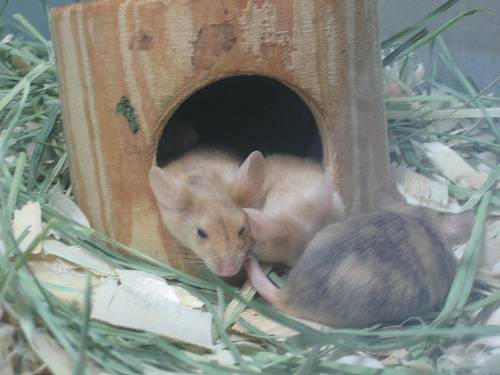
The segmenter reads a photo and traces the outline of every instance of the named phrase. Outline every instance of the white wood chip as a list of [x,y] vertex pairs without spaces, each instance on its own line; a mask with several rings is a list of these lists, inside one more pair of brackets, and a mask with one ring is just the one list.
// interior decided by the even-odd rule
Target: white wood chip
[[370,368],[379,369],[383,369],[384,367],[383,363],[375,359],[364,354],[358,355],[349,355],[341,357],[335,362],[342,364],[354,365],[359,366]]
[[[16,347],[16,329],[11,325],[0,322],[0,373],[7,375],[14,375],[15,359],[12,354],[13,349]],[[0,309],[0,319],[1,317],[1,307]]]
[[498,164],[498,160],[499,162],[497,155],[492,152],[489,151],[485,151],[478,154],[477,155],[480,159],[491,164],[491,165],[495,165]]
[[57,375],[62,375],[71,374],[76,364],[72,358],[63,350],[55,340],[46,333],[39,331],[34,331],[32,336],[31,345],[33,349],[48,366],[53,373]]
[[480,160],[477,165],[476,168],[478,170],[484,172],[488,174],[492,171],[494,166],[498,165],[499,161],[496,155],[493,153],[489,151],[483,151],[485,152],[477,153],[475,156]]
[[[17,240],[26,229],[28,233],[21,242],[18,248],[23,252],[25,252],[34,239],[42,230],[42,221],[40,204],[37,202],[27,202],[20,210],[15,210],[12,225],[14,235]],[[33,254],[40,254],[42,247],[41,242],[34,248]]]
[[477,340],[468,345],[458,344],[447,348],[443,356],[438,359],[437,366],[439,370],[446,370],[452,372],[458,368],[473,367],[477,368],[476,374],[498,374],[498,368],[500,368],[500,348],[491,349],[480,342],[482,340]]
[[[200,354],[192,352],[186,351],[185,355],[198,362],[210,362],[228,366],[232,366],[237,364],[232,353],[223,345],[221,343],[217,343],[213,348],[213,353],[205,354],[207,353]],[[251,359],[247,356],[243,356],[244,359]]]
[[50,190],[48,195],[49,199],[48,204],[55,210],[62,215],[86,227],[90,228],[89,222],[87,218],[83,212],[79,207],[71,198],[71,197],[63,193],[62,188],[57,184]]
[[494,274],[499,275],[500,275],[500,262],[496,263],[492,268],[493,269],[491,269]]
[[437,368],[442,371],[452,371],[458,368],[478,366],[486,360],[488,356],[487,351],[480,350],[478,345],[470,345],[458,344],[447,348],[441,357],[437,360]]
[[91,317],[114,325],[147,331],[183,342],[209,349],[213,348],[212,331],[212,314],[192,309],[181,304],[173,288],[161,278],[139,271],[118,270],[121,284],[114,280],[109,280],[95,287]]
[[390,352],[390,355],[381,362],[385,365],[383,366],[392,365],[397,365],[405,361],[408,356],[408,350],[404,349],[398,349]]
[[[4,158],[4,163],[9,167],[14,167],[16,165],[17,157],[16,155],[11,155],[13,156],[8,156]],[[0,142],[3,139],[0,135]]]
[[489,352],[487,357],[482,361],[477,363],[480,364],[481,368],[478,373],[485,374],[493,374],[497,373],[498,375],[498,370],[500,367],[500,349],[496,349],[494,350]]
[[[55,375],[68,375],[73,373],[76,363],[58,343],[50,336],[46,333],[38,330],[39,331],[33,331],[31,341],[31,345],[33,349],[48,366]],[[92,363],[88,362],[85,365],[87,374],[92,375],[104,375],[104,372],[99,371]]]
[[8,33],[10,34],[6,34],[0,42],[2,44],[10,43],[12,40],[14,36],[12,35],[14,34]]
[[462,258],[465,251],[466,246],[467,248],[467,243],[464,243],[457,246],[457,247],[453,249],[453,254],[458,261]]
[[455,213],[460,211],[461,207],[456,200],[449,197],[447,184],[440,181],[436,181],[429,178],[404,167],[400,167],[395,170],[394,175],[398,189],[405,199],[408,204],[429,207],[444,212],[451,212]]
[[179,303],[181,302],[176,293],[174,288],[170,285],[162,278],[142,271],[132,270],[125,270],[119,269],[117,272],[122,285],[127,287],[127,290],[138,295],[144,296],[151,300],[161,303],[165,301]]
[[[485,337],[474,341],[473,344],[476,344],[485,345],[491,348],[500,349],[500,336],[492,336],[490,337]],[[500,308],[499,308],[493,312],[489,317],[484,324],[489,325],[491,325],[500,326]]]
[[[34,274],[41,283],[53,294],[62,300],[69,303],[76,303],[81,307],[84,303],[84,295],[86,287],[86,280],[85,273],[76,271],[75,266],[60,259],[56,259],[52,261],[39,260],[35,261],[30,261],[29,265]],[[99,278],[92,277],[91,282],[93,286],[98,282]]]
[[42,248],[45,254],[53,255],[66,260],[79,266],[84,269],[99,275],[117,276],[116,270],[108,263],[94,255],[89,251],[79,246],[70,246],[56,240],[47,240],[43,242]]
[[204,303],[199,299],[191,294],[183,288],[179,286],[174,286],[174,290],[176,295],[179,299],[181,303],[188,307],[195,308],[200,308],[204,306]]
[[414,74],[414,81],[417,82],[421,81],[425,76],[425,69],[423,64],[421,63],[419,63],[416,68]]
[[169,371],[164,370],[156,368],[152,366],[147,365],[143,365],[142,368],[142,374],[145,375],[192,375],[192,373],[185,372]]
[[[270,319],[267,318],[256,311],[251,309],[247,309],[243,311],[240,317],[259,329],[269,335],[286,338],[297,334],[297,331],[296,331]],[[232,326],[233,330],[240,333],[248,333],[247,329],[238,322]]]
[[436,121],[436,122],[431,125],[431,126],[434,130],[435,131],[441,133],[448,133],[456,127],[458,126],[459,120],[455,119],[446,119],[444,120]]
[[488,177],[486,173],[477,171],[469,164],[455,151],[439,142],[430,142],[419,145],[426,155],[433,164],[442,174],[455,183],[463,187],[477,189],[482,186]]
[[[264,316],[252,309],[245,309],[242,313],[240,317],[259,329],[269,335],[277,336],[279,338],[286,338],[297,334],[297,331],[272,320]],[[315,329],[320,330],[324,328],[324,326],[314,322],[290,316],[289,317]],[[231,328],[237,332],[244,333],[249,332],[238,322]]]

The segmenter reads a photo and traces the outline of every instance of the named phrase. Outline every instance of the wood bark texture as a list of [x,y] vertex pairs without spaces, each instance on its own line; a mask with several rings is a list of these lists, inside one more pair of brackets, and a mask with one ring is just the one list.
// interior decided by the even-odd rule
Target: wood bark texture
[[[178,106],[197,90],[213,82],[230,76],[252,74],[274,78],[298,94],[314,114],[322,139],[325,163],[331,170],[352,213],[368,210],[370,203],[370,188],[388,176],[389,169],[386,125],[384,116],[380,56],[376,30],[376,5],[374,1],[354,0],[102,0],[56,8],[52,13],[52,27],[63,106],[63,117],[71,164],[70,169],[76,197],[95,228],[122,242],[184,270],[186,251],[180,248],[164,228],[152,193],[148,185],[147,173],[154,162],[157,145],[165,123]],[[126,97],[134,111],[129,120],[117,111],[117,106]],[[134,118],[140,130],[131,131]]]

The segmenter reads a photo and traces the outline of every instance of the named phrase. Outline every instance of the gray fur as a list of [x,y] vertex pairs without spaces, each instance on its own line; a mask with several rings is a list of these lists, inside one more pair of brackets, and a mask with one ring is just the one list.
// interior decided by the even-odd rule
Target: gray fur
[[436,308],[444,303],[456,271],[456,264],[447,240],[440,230],[440,219],[434,211],[416,207],[407,207],[393,211],[389,210],[357,216],[344,222],[330,225],[318,232],[289,274],[286,284],[279,292],[278,307],[293,315],[336,327],[365,327],[377,323],[398,323],[410,317],[419,316]]

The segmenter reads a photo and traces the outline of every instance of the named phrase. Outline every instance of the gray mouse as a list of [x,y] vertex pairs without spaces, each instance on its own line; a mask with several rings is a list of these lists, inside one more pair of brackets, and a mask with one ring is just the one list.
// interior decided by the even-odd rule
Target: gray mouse
[[416,317],[434,310],[444,303],[456,272],[456,261],[451,252],[452,246],[468,240],[474,219],[472,211],[454,215],[440,213],[431,209],[403,204],[401,196],[393,188],[379,201],[385,205],[390,199],[398,198],[386,208],[353,217],[343,222],[331,224],[320,230],[308,244],[303,254],[290,272],[283,288],[279,289],[267,279],[255,258],[247,258],[245,266],[249,279],[262,297],[285,313],[333,327],[366,327],[379,323],[400,323],[411,317]]

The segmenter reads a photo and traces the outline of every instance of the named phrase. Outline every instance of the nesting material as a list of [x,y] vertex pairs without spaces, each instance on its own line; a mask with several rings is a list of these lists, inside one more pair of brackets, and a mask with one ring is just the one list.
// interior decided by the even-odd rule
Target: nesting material
[[439,142],[431,142],[421,144],[422,149],[426,155],[435,166],[442,174],[453,182],[465,188],[472,188],[477,189],[481,187],[488,177],[486,173],[477,171],[472,167],[454,150]]
[[457,201],[449,196],[448,191],[448,185],[440,181],[433,180],[426,176],[420,174],[408,168],[400,167],[394,173],[398,189],[405,198],[408,204],[428,207],[436,210],[448,212],[458,212],[461,208]]
[[152,332],[179,341],[209,349],[213,348],[212,329],[212,314],[196,310],[183,305],[174,290],[161,278],[146,274],[144,272],[119,270],[119,280],[109,280],[98,286],[95,292],[91,317],[115,325]]
[[[35,238],[39,235],[42,230],[41,208],[39,202],[29,202],[20,209],[15,211],[12,225],[14,236],[19,239],[24,236],[22,240],[20,241],[19,246],[20,251],[25,252],[29,247]],[[32,252],[34,254],[38,254],[42,251],[41,243],[37,243]]]
[[72,220],[77,223],[85,227],[90,228],[90,224],[87,218],[78,205],[77,205],[70,195],[64,194],[60,185],[56,184],[48,193],[48,201],[49,205],[59,213],[68,219]]
[[43,250],[44,254],[56,256],[67,261],[77,265],[82,268],[101,276],[117,276],[117,273],[110,264],[92,254],[87,250],[79,246],[69,246],[57,240],[47,240],[43,242]]
[[[71,374],[76,366],[76,361],[70,357],[56,341],[46,333],[39,331],[34,331],[31,339],[32,347],[35,351],[44,361],[55,374]],[[96,370],[90,372],[91,375],[98,375]]]
[[[84,306],[84,297],[86,286],[86,281],[85,274],[77,270],[78,267],[60,259],[55,259],[51,261],[43,260],[33,260],[29,262],[29,267],[37,278],[48,291],[53,294],[66,303],[73,304],[80,306]],[[93,286],[99,279],[95,277],[91,278]]]
[[[256,305],[249,309],[234,294],[239,293],[246,302],[253,299],[254,291],[249,287],[241,291],[210,281],[197,279],[155,261],[88,228],[88,222],[72,200],[65,143],[59,120],[59,99],[53,62],[49,57],[50,43],[20,16],[16,16],[29,35],[29,44],[13,35],[0,36],[2,59],[0,66],[0,115],[3,125],[0,140],[4,168],[0,170],[1,199],[15,203],[20,213],[0,217],[1,241],[7,249],[0,248],[0,359],[7,364],[0,372],[14,373],[14,364],[27,373],[50,371],[62,374],[72,372],[77,363],[85,364],[85,374],[144,373],[150,375],[178,373],[307,373],[348,372],[354,374],[381,372],[405,373],[446,371],[450,373],[495,373],[499,367],[500,354],[498,309],[500,277],[493,273],[499,270],[498,222],[495,216],[490,217],[486,228],[485,246],[468,249],[465,256],[482,259],[477,267],[462,259],[459,283],[474,283],[471,296],[460,287],[455,292],[452,301],[462,300],[464,309],[446,308],[446,325],[435,325],[430,317],[412,326],[365,330],[341,330],[329,335],[326,329],[298,324],[277,313],[270,317]],[[436,40],[437,64],[442,64],[461,86],[457,92],[434,80],[411,57],[395,60],[385,68],[388,74],[385,100],[389,118],[392,163],[402,171],[398,184],[409,202],[447,211],[475,208],[499,175],[500,124],[495,116],[500,106],[500,98],[474,90],[441,41]],[[18,238],[23,231],[34,239],[44,225],[40,216],[40,207],[44,212],[44,220],[55,219],[55,228],[41,241],[34,243],[36,252],[27,259],[28,266],[12,250],[12,237]],[[167,325],[179,318],[166,315],[181,311],[195,320],[186,330],[173,332]],[[499,209],[500,195],[493,191],[489,213]],[[86,321],[97,313],[112,323]],[[87,271],[90,275],[90,306],[87,302]],[[400,38],[386,46],[396,48],[406,39]],[[147,7],[141,10],[154,17],[155,11]],[[489,187],[484,184],[485,176],[493,182]],[[148,25],[133,25],[138,32]],[[321,347],[312,350],[298,343]],[[145,42],[133,38],[133,46]],[[6,250],[12,255],[8,260],[3,254]],[[26,250],[30,240],[20,246]],[[24,164],[21,151],[27,154]],[[122,14],[126,18],[126,2]]]

